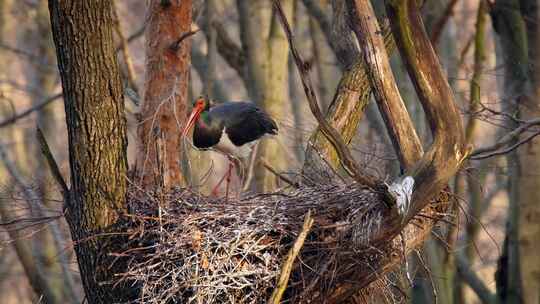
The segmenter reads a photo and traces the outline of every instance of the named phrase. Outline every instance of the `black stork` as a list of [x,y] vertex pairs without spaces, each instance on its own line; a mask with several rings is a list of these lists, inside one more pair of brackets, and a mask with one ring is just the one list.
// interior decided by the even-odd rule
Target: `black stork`
[[228,195],[230,178],[234,160],[244,159],[249,156],[254,145],[265,135],[277,135],[278,128],[274,120],[265,112],[250,102],[225,102],[217,104],[207,98],[199,97],[194,103],[192,112],[182,133],[183,137],[187,136],[191,128],[195,126],[193,134],[193,143],[196,148],[201,149],[214,149],[223,153],[229,158],[229,167],[226,173],[212,190],[213,195],[226,177],[226,198]]

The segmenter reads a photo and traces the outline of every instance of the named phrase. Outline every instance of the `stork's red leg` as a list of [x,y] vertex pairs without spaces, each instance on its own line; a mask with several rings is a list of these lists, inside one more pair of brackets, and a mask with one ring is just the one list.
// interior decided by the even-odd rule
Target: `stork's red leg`
[[225,179],[227,175],[226,173],[225,175],[223,175],[219,181],[213,189],[211,193],[212,196],[217,196],[217,191],[219,187]]
[[211,193],[213,197],[214,196],[217,196],[217,192],[219,187],[223,182],[225,179],[226,183],[226,199],[228,198],[229,186],[230,181],[231,177],[231,174],[234,164],[229,160],[228,168],[227,171],[219,181],[213,189]]

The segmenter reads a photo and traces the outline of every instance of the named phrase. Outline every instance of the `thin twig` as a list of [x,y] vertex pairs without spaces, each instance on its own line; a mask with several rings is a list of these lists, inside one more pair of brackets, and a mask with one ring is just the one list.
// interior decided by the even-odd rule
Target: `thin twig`
[[34,106],[5,120],[0,122],[0,128],[1,128],[14,123],[18,120],[23,118],[31,114],[35,111],[37,111],[48,105],[50,103],[54,101],[63,97],[62,93],[58,93],[58,94],[48,97],[41,102]]
[[195,29],[197,30],[192,30],[184,33],[170,46],[171,50],[175,51],[175,52],[179,50],[181,43],[186,39],[200,31],[200,29]]
[[313,218],[311,216],[311,211],[308,212],[305,217],[303,226],[293,246],[289,251],[285,260],[283,264],[278,283],[272,294],[271,298],[269,299],[268,303],[275,304],[279,304],[285,290],[288,284],[289,277],[293,267],[294,262],[303,245],[306,238],[314,222]]
[[113,9],[112,11],[114,19],[114,29],[118,37],[120,43],[120,47],[124,61],[126,69],[126,74],[128,82],[132,90],[136,92],[139,96],[139,91],[136,80],[135,71],[132,58],[129,51],[128,42],[122,30],[120,20],[117,11],[116,5],[113,5]]
[[352,156],[350,150],[348,149],[341,136],[325,119],[318,105],[319,104],[310,78],[308,65],[304,62],[294,44],[293,35],[288,22],[284,14],[279,0],[274,0],[273,4],[288,40],[291,53],[298,69],[301,81],[311,110],[318,122],[323,133],[335,148],[339,156],[342,165],[349,175],[361,184],[365,185],[373,189],[378,189],[380,183],[373,177],[362,173],[358,165]]
[[266,160],[267,159],[262,158],[260,161],[267,170],[268,170],[280,179],[288,184],[293,187],[298,188],[300,188],[299,187],[298,183],[297,183],[280,173],[275,170]]
[[[536,126],[540,126],[540,118],[536,118],[527,121],[523,124],[506,134],[499,140],[494,144],[488,147],[476,149],[476,150],[472,152],[469,158],[472,159],[482,159],[490,157],[497,155],[501,155],[501,152],[493,152],[500,149],[504,146],[512,142],[521,134],[527,131],[531,128]],[[535,132],[532,136],[530,136],[526,139],[515,144],[511,147],[502,151],[506,153],[511,151],[516,148],[520,145],[535,137],[539,132]]]
[[475,160],[479,160],[502,155],[506,154],[514,150],[520,146],[530,141],[540,134],[540,131],[537,131],[524,139],[505,149],[481,155],[477,155],[469,158]]
[[37,127],[36,134],[39,145],[43,155],[45,158],[50,168],[53,177],[56,181],[60,187],[64,198],[66,201],[67,204],[67,196],[69,192],[69,189],[61,173],[58,165],[52,154],[49,146],[40,127]]
[[245,179],[243,182],[244,184],[241,191],[245,192],[249,190],[252,181],[254,176],[254,172],[256,160],[258,154],[258,150],[259,144],[257,143],[253,149],[248,163]]

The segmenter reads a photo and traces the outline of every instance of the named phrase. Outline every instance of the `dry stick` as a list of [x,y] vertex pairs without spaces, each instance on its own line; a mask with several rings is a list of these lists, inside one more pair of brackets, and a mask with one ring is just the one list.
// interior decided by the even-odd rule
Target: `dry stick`
[[488,158],[496,156],[504,155],[514,150],[520,146],[530,141],[540,134],[540,131],[537,131],[524,139],[507,148],[502,150],[496,151],[482,155],[476,155],[469,158],[475,160],[479,160]]
[[311,210],[306,214],[302,228],[296,240],[292,247],[289,251],[285,260],[283,264],[276,288],[274,290],[271,297],[267,303],[274,304],[279,304],[285,290],[287,286],[291,271],[292,271],[294,262],[301,249],[308,234],[314,222],[313,218],[311,216]]
[[291,186],[297,188],[299,187],[298,183],[295,182],[290,179],[282,174],[278,172],[269,164],[265,158],[262,158],[260,161],[266,169],[283,181],[290,185]]
[[180,48],[181,43],[186,39],[194,35],[195,34],[201,30],[199,29],[195,29],[197,30],[192,30],[184,33],[170,46],[171,50],[175,51],[175,52],[179,50]]
[[[500,149],[506,145],[511,143],[521,134],[527,131],[533,127],[540,126],[540,118],[536,118],[527,121],[521,125],[510,132],[506,134],[499,140],[494,144],[488,147],[483,148],[479,148],[473,151],[470,156],[470,159],[481,159],[500,154],[489,154],[492,152],[496,151]],[[486,157],[482,156],[482,154],[489,155]]]
[[36,134],[39,145],[43,155],[45,158],[50,168],[53,177],[60,187],[66,204],[68,203],[68,197],[69,189],[61,173],[58,165],[52,154],[49,146],[47,142],[41,129],[37,126]]
[[301,81],[312,113],[317,120],[323,133],[335,148],[343,167],[351,177],[359,183],[367,186],[373,189],[381,190],[381,183],[373,177],[362,173],[360,168],[353,158],[349,149],[348,149],[341,136],[325,119],[318,105],[318,103],[309,74],[309,67],[302,59],[294,44],[293,37],[289,24],[285,16],[278,0],[273,0],[273,4],[286,35],[288,40],[291,53],[298,69]]
[[37,111],[48,105],[50,103],[58,99],[62,98],[62,93],[58,93],[58,94],[45,98],[43,101],[36,105],[24,111],[9,118],[5,120],[0,122],[0,128],[1,128],[16,122],[16,121],[25,117],[31,114],[35,111]]
[[259,145],[257,144],[256,144],[251,153],[247,168],[246,167],[247,171],[245,175],[244,186],[243,184],[242,191],[244,192],[248,191],[250,187],[252,179],[253,179],[256,160],[257,152],[258,154],[258,149]]

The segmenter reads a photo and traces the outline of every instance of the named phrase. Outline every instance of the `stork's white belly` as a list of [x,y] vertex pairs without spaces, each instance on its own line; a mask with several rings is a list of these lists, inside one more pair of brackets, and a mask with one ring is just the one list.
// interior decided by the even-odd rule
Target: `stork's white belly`
[[241,146],[237,146],[232,143],[224,129],[222,135],[218,144],[214,146],[216,150],[218,150],[226,154],[241,158],[247,158],[250,154],[253,147],[256,143],[255,141],[247,143]]

